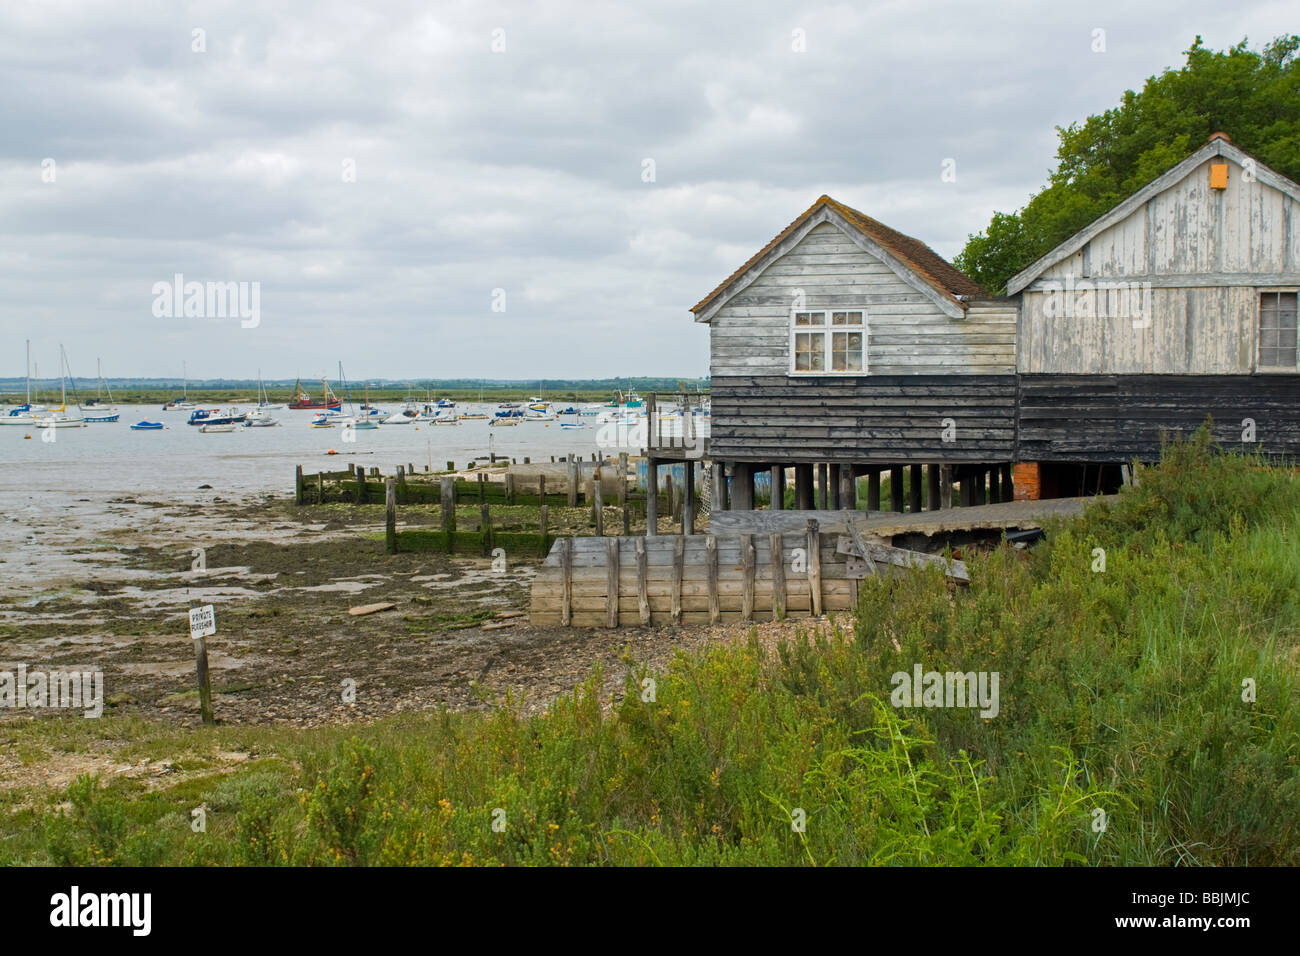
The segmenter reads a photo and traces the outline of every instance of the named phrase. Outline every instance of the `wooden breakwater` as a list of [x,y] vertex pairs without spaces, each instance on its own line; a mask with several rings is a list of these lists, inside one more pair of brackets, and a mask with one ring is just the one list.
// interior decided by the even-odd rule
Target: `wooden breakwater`
[[562,538],[556,541],[534,580],[531,593],[530,618],[533,625],[603,627],[723,623],[780,619],[790,616],[819,616],[826,611],[850,609],[856,601],[857,581],[849,575],[848,555],[838,552],[838,536],[823,534],[813,527],[804,532],[762,535],[663,535],[596,538]]

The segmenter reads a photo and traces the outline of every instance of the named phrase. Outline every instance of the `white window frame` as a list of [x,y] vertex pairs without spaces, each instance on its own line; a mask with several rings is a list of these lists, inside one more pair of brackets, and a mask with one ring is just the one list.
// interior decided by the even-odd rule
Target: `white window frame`
[[[1297,304],[1300,309],[1300,287],[1256,287],[1254,291],[1256,308],[1254,327],[1254,366],[1257,372],[1271,374],[1300,373],[1300,347],[1297,348],[1297,361],[1295,365],[1272,366],[1260,364],[1261,350],[1261,339],[1263,312],[1263,296],[1273,294],[1297,294]],[[1298,316],[1298,325],[1300,325],[1300,316]]]
[[[810,377],[853,377],[867,375],[869,371],[868,355],[869,351],[869,314],[865,307],[851,308],[811,309],[804,308],[791,310],[788,321],[789,334],[788,339],[789,354],[788,371],[789,376]],[[829,369],[832,359],[833,334],[837,331],[843,332],[860,331],[862,336],[862,370],[845,370],[833,371]],[[823,370],[795,370],[796,361],[795,348],[797,334],[820,334],[823,339],[825,362],[828,367]],[[861,326],[831,325],[833,313],[859,313],[862,319]],[[821,325],[796,325],[796,316],[820,313],[823,320]]]

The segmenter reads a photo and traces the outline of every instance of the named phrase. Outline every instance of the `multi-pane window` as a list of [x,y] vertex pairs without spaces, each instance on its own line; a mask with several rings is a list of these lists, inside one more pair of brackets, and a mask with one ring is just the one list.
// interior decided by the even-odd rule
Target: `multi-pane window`
[[1259,368],[1297,368],[1297,292],[1267,292],[1260,295],[1259,325]]
[[823,311],[797,311],[792,314],[792,371],[796,373],[860,373],[866,371],[866,315],[860,310],[827,310]]

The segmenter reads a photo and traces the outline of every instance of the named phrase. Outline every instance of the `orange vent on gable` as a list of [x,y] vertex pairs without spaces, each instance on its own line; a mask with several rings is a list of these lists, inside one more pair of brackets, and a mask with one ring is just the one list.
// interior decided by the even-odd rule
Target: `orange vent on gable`
[[1228,182],[1228,174],[1229,164],[1226,162],[1215,162],[1210,164],[1210,188],[1222,190],[1227,188]]

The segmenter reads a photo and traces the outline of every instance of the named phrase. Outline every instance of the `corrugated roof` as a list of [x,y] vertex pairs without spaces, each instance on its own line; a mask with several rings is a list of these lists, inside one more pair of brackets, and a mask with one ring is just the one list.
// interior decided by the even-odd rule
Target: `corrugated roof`
[[899,260],[935,289],[955,300],[962,296],[987,296],[986,291],[919,240],[899,232],[824,194],[810,207],[690,310],[697,314],[724,292],[726,288],[760,261],[809,217],[823,207],[832,208],[847,222]]

